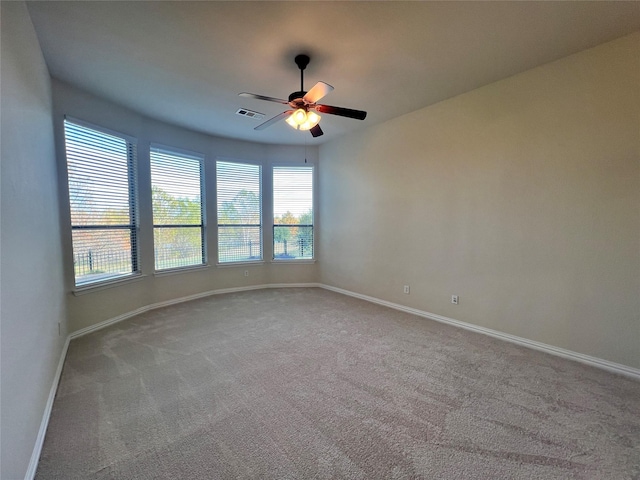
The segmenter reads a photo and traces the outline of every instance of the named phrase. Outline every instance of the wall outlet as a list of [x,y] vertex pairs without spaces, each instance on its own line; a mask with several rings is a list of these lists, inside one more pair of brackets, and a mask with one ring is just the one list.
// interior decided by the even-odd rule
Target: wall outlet
[[457,305],[459,304],[459,299],[458,295],[452,295],[451,298],[451,303]]
[[403,290],[404,294],[410,294],[410,286],[408,285],[404,285],[404,289]]
[[249,276],[249,271],[247,270],[244,271],[244,276],[247,277]]

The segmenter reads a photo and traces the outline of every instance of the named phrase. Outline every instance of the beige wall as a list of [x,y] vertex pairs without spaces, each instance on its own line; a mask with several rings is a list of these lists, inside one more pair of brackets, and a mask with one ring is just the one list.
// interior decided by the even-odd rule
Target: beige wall
[[[302,146],[289,147],[252,143],[214,137],[198,133],[147,118],[127,109],[53,80],[54,116],[58,153],[61,194],[63,209],[62,232],[66,270],[65,281],[69,310],[69,327],[72,332],[153,304],[217,289],[277,283],[305,283],[317,281],[317,266],[313,264],[286,264],[269,262],[272,256],[270,220],[272,216],[270,166],[274,163],[300,164],[304,162],[306,149]],[[138,236],[142,278],[117,286],[78,295],[73,295],[74,285],[70,222],[69,218],[63,126],[64,114],[137,138],[138,144],[138,177],[140,230]],[[206,268],[168,275],[154,275],[153,241],[149,163],[149,143],[157,143],[205,154],[205,191],[208,232],[207,241],[210,265]],[[216,230],[215,161],[218,157],[259,162],[263,165],[263,221],[265,226],[264,245],[265,264],[216,267]],[[305,156],[310,164],[317,163],[318,147],[307,147]],[[244,270],[250,271],[248,277],[243,276]]]
[[[323,223],[318,238],[320,282],[611,361],[640,369],[640,33],[636,33],[370,128],[320,148],[319,211]],[[460,295],[460,306],[450,304],[451,294]],[[412,287],[408,296],[401,293],[405,283]]]
[[51,114],[52,108],[50,78],[24,2],[0,2],[1,22],[1,228],[1,327],[0,355],[1,375],[1,422],[0,479],[19,479],[25,477],[66,336],[66,320],[61,253],[59,208],[56,181],[56,164]]

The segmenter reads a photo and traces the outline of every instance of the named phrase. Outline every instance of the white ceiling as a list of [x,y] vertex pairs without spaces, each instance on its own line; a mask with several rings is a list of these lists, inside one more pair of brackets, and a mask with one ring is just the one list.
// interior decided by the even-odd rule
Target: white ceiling
[[[317,144],[355,130],[384,121],[630,33],[640,29],[640,2],[400,2],[396,1],[360,2],[163,2],[77,2],[49,1],[27,3],[51,76],[149,116],[201,132],[257,142],[287,144]],[[260,132],[252,129],[261,122],[234,114],[240,106],[266,114],[265,120],[283,111],[283,105],[238,97],[239,92],[249,92],[286,99],[290,93],[299,89],[300,75],[292,59],[300,52],[311,54],[311,62],[305,73],[305,90],[321,79],[336,88],[321,103],[369,111],[365,122],[323,114],[321,125],[326,135],[313,139],[308,132],[297,132],[282,121]]]

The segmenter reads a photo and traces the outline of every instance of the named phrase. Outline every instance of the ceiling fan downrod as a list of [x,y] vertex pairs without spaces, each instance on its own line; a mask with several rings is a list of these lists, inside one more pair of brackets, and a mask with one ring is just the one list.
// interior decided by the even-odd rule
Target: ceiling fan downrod
[[304,71],[310,61],[310,57],[308,55],[304,54],[300,54],[296,56],[294,60],[301,72],[301,84],[300,91],[303,92],[304,90]]

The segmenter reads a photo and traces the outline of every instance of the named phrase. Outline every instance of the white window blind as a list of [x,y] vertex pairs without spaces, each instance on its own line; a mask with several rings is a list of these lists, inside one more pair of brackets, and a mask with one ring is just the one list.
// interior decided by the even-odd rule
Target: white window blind
[[155,270],[162,270],[205,264],[203,211],[202,194],[202,179],[203,157],[179,152],[155,145],[151,145],[150,154],[154,234]]
[[217,173],[218,250],[218,263],[225,263],[262,260],[262,216],[261,167],[257,165],[242,163],[222,161],[217,161],[216,165]]
[[286,166],[286,167],[273,167],[273,199],[274,211],[273,234],[273,251],[274,259],[312,259],[314,254],[313,215],[313,166]]
[[94,129],[65,119],[64,124],[72,234],[74,269],[76,286],[99,282],[133,274],[138,271],[136,232],[136,204],[135,185],[136,145],[134,140]]

